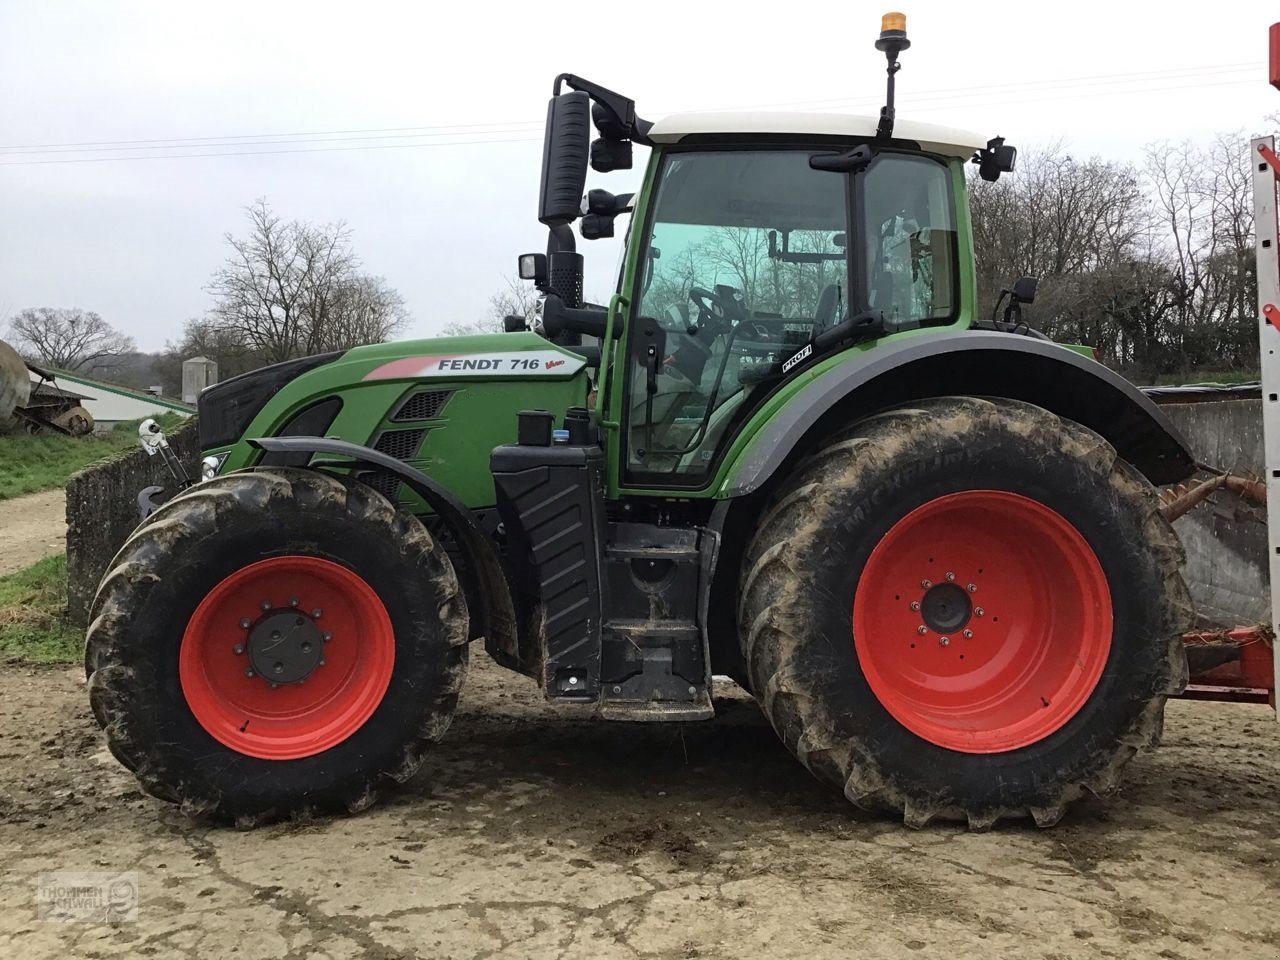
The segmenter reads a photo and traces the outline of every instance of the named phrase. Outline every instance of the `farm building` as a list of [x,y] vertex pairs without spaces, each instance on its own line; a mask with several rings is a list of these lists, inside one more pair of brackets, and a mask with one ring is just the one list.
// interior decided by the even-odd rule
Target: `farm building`
[[[189,416],[195,413],[194,406],[175,400],[158,396],[64,371],[50,371],[56,378],[53,387],[45,381],[40,389],[47,391],[53,389],[76,396],[94,419],[94,429],[99,432],[109,430],[116,424],[156,416],[168,412]],[[33,373],[32,380],[33,395],[41,381]]]

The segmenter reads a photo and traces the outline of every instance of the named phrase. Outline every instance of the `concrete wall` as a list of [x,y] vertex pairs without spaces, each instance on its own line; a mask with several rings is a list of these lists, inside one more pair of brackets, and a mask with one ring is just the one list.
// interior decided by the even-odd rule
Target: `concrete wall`
[[[1188,552],[1184,574],[1195,600],[1199,619],[1203,626],[1231,626],[1270,621],[1265,507],[1253,504],[1228,491],[1221,491],[1174,524]],[[1261,399],[1163,404],[1162,409],[1183,432],[1197,458],[1210,465],[1257,478],[1264,475]]]
[[[68,613],[73,624],[87,625],[89,608],[98,584],[107,566],[138,521],[137,493],[148,485],[161,485],[171,494],[176,484],[158,455],[150,458],[138,447],[113,459],[85,468],[71,477],[66,486]],[[191,418],[169,436],[171,445],[185,464],[191,477],[198,477],[199,450],[195,419]]]

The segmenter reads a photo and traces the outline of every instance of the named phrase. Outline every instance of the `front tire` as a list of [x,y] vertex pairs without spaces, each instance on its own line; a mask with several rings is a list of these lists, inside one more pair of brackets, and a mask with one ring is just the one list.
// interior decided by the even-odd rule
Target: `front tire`
[[1181,690],[1187,677],[1180,636],[1190,623],[1190,600],[1179,573],[1182,546],[1159,512],[1154,489],[1093,432],[1027,403],[946,397],[883,413],[864,421],[799,465],[765,517],[745,559],[739,622],[752,685],[778,735],[806,766],[863,808],[896,811],[912,827],[936,818],[965,820],[974,828],[987,828],[1003,817],[1032,816],[1041,827],[1053,824],[1082,792],[1107,793],[1138,748],[1158,742],[1166,697]]
[[450,723],[466,668],[468,623],[465,601],[449,560],[418,521],[366,486],[314,471],[283,468],[231,474],[196,486],[167,503],[132,534],[105,574],[92,608],[85,653],[91,705],[114,755],[135,773],[144,789],[193,813],[233,820],[242,825],[315,811],[354,811],[372,804],[382,783],[407,780]]

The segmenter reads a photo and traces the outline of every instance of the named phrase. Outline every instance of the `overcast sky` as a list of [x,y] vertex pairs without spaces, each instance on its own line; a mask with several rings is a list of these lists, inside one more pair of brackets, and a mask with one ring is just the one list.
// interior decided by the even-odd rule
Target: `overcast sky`
[[[762,107],[875,113],[883,90],[883,57],[873,49],[881,9],[864,3],[582,3],[232,2],[205,3],[0,0],[0,318],[28,306],[75,306],[94,310],[154,351],[210,305],[203,285],[224,256],[223,234],[243,230],[243,206],[262,195],[286,218],[348,222],[365,267],[402,292],[412,315],[409,335],[430,336],[448,322],[478,319],[522,251],[541,249],[546,236],[535,220],[541,126],[554,74],[575,72],[633,96],[643,117],[681,110]],[[1264,129],[1266,115],[1280,110],[1280,94],[1265,84],[1266,26],[1280,14],[1273,1],[1238,0],[1228,3],[965,3],[918,0],[905,8],[911,40],[899,79],[899,117],[949,123],[1024,145],[1064,137],[1076,153],[1136,160],[1144,143]],[[588,259],[588,294],[605,295],[619,259],[616,243],[582,244]],[[636,174],[590,175],[589,184],[621,192],[634,186]]]

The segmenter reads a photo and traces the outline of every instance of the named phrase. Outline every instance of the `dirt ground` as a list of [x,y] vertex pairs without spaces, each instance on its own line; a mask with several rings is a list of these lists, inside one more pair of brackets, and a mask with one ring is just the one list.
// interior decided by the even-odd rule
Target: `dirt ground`
[[0,501],[0,576],[24,568],[46,556],[63,551],[65,547],[65,491],[58,489]]
[[[1138,761],[1120,795],[1079,806],[1053,831],[1015,825],[976,835],[948,826],[916,832],[856,813],[787,756],[752,702],[736,691],[719,701],[716,721],[681,726],[608,724],[541,703],[531,682],[503,672],[479,654],[457,719],[416,780],[367,813],[352,818],[239,832],[194,821],[137,791],[133,778],[110,757],[89,715],[78,670],[0,666],[0,950],[4,957],[469,958],[881,958],[1278,957],[1280,948],[1280,726],[1262,706],[1171,703],[1164,748]],[[48,870],[136,870],[141,883],[138,920],[113,926],[36,921],[35,878]]]

